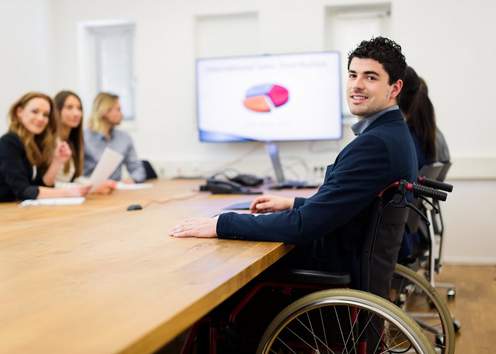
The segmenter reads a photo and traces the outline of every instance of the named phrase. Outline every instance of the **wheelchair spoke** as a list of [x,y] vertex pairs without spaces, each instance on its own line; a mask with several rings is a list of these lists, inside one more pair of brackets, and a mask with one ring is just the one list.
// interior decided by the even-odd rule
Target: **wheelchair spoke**
[[[325,341],[324,343],[317,335],[316,337],[314,330],[313,332],[313,328],[311,329],[309,329],[299,318],[295,319],[314,337],[316,346],[317,348],[317,352],[319,349],[319,345],[317,344],[317,340],[326,348],[329,353],[330,350],[332,354],[334,354],[334,353],[331,348],[328,347]],[[307,311],[307,315],[308,317],[308,313]],[[310,322],[310,319],[309,320]]]
[[319,350],[313,347],[306,341],[290,328],[288,328],[286,329],[299,339],[306,345],[314,351],[318,351]]
[[[373,331],[379,338],[373,353],[375,353],[381,344],[385,348],[387,348],[386,351],[390,351],[394,348],[405,343],[405,340],[396,345],[391,348],[389,346],[392,344],[396,343],[398,339],[403,334],[395,325],[392,329],[391,326],[392,325],[389,321],[385,322],[383,328],[379,331],[374,324],[371,327]],[[403,348],[398,351],[392,351],[392,353],[405,353],[409,351],[412,347],[410,341],[406,339],[406,343],[410,343],[406,349]],[[391,339],[390,335],[394,330],[395,335]],[[384,339],[385,335],[387,337]]]
[[[398,347],[406,343],[409,343],[408,339],[403,341],[397,344],[392,347],[389,347],[387,348],[383,351],[378,354],[391,353],[391,350],[393,350]],[[407,350],[401,352],[405,352],[409,350],[409,347]],[[396,351],[395,353],[397,353]]]
[[[395,333],[394,337],[390,338],[389,336],[387,339],[389,342],[394,343],[396,342],[401,333],[400,331],[395,331]],[[389,324],[387,323],[384,329],[381,334],[381,339],[387,332],[390,336],[391,333],[391,330]],[[387,346],[387,343],[382,343],[386,346]],[[376,331],[378,330],[374,328],[375,332]],[[386,327],[387,325],[387,329]]]
[[[318,351],[319,349],[319,345],[318,345],[314,329],[313,328],[309,313],[308,311],[306,314],[309,324],[310,328],[310,332],[312,335],[314,339],[314,343]],[[302,321],[301,324],[303,325]],[[308,330],[307,327],[306,329]]]
[[344,338],[344,334],[341,326],[341,322],[340,322],[336,307],[334,307],[334,310],[335,314],[339,329],[343,344],[344,348],[343,349],[347,352],[345,353],[349,354],[348,349],[347,351],[346,343]]
[[357,338],[357,342],[358,342],[365,331],[372,320],[372,318],[375,316],[373,315],[371,316],[369,316],[369,318],[367,322],[360,333]]
[[383,338],[385,333],[385,331],[384,329],[381,333],[380,337],[374,349],[373,353],[376,353],[379,348],[380,344],[385,342],[383,342]]
[[[321,308],[319,308],[319,313],[322,327],[323,331],[324,339],[325,343],[328,343],[327,338],[326,332],[326,328],[324,324],[322,312]],[[327,353],[329,354],[329,349],[325,348],[327,349]],[[332,353],[332,350],[331,351]]]
[[[297,354],[296,351],[292,350],[280,337],[277,337],[277,340],[281,342],[284,346],[292,352],[292,353]],[[273,350],[270,351],[273,352],[277,354],[278,353]]]
[[356,347],[357,342],[355,341],[354,336],[354,328],[355,326],[358,322],[358,320],[361,309],[358,310],[358,313],[356,318],[354,322],[352,323],[351,315],[350,311],[350,307],[347,307],[348,312],[348,316],[350,327],[350,334],[349,332],[345,345],[346,349],[348,345],[348,341],[349,341],[351,337],[352,343],[352,348],[355,353],[356,354],[357,354]]

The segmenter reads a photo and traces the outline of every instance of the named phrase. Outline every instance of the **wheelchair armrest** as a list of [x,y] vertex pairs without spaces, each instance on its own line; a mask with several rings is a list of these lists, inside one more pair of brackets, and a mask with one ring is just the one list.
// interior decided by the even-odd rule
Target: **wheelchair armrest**
[[348,286],[351,282],[351,278],[349,274],[345,273],[333,273],[322,271],[315,270],[297,269],[290,269],[287,274],[288,279],[292,282],[297,283],[317,284],[325,286]]

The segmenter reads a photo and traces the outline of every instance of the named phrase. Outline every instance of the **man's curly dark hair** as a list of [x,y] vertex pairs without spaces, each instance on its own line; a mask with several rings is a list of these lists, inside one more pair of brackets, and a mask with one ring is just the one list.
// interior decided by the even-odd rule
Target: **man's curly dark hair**
[[348,69],[353,58],[357,58],[372,59],[377,61],[382,64],[389,77],[389,84],[391,85],[399,79],[403,79],[407,65],[404,56],[401,51],[401,46],[392,40],[384,37],[379,36],[367,41],[362,41],[356,49],[349,53],[348,58]]

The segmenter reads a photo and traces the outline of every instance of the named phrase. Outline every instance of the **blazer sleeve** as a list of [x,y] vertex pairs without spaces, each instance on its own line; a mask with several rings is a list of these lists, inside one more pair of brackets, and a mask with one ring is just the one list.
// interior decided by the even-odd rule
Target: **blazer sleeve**
[[[4,178],[5,183],[9,186],[17,200],[36,199],[39,193],[39,187],[31,181],[31,176],[27,173],[22,161],[26,160],[24,147],[19,139],[12,135],[5,135],[0,141],[0,170]],[[42,184],[42,180],[39,175],[36,180],[38,183]]]
[[367,134],[357,138],[349,149],[345,149],[337,160],[333,170],[315,195],[305,200],[297,200],[297,207],[287,211],[257,216],[246,214],[227,213],[220,215],[217,225],[217,233],[219,238],[264,241],[275,241],[298,244],[309,242],[323,237],[347,223],[362,210],[371,204],[379,192],[391,182],[391,157],[386,145],[381,139],[373,135]]

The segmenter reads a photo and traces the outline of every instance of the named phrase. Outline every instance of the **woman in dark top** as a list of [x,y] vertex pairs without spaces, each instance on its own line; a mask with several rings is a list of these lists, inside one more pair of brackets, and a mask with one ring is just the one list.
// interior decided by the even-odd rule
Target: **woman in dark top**
[[75,187],[63,189],[51,188],[54,184],[56,175],[63,166],[71,157],[71,150],[66,143],[57,141],[56,132],[56,122],[53,103],[50,97],[41,93],[31,92],[24,95],[13,104],[9,111],[9,131],[0,138],[0,201],[9,201],[44,198],[79,196],[85,195],[90,187]]
[[[450,158],[448,148],[444,137],[436,125],[434,108],[428,94],[428,89],[424,80],[417,74],[413,68],[407,67],[405,72],[404,83],[398,102],[400,109],[404,114],[415,144],[419,171],[423,166],[431,164],[437,161],[444,162],[448,162]],[[413,259],[421,239],[417,233],[410,233],[407,228],[400,252],[399,261],[403,263],[408,263]]]
[[403,89],[398,102],[400,109],[405,115],[408,125],[416,146],[419,169],[425,165],[434,162],[436,158],[436,123],[435,119],[434,108],[428,94],[428,89],[424,80],[418,76],[413,68],[407,67],[405,74]]

